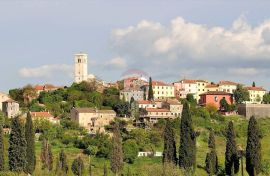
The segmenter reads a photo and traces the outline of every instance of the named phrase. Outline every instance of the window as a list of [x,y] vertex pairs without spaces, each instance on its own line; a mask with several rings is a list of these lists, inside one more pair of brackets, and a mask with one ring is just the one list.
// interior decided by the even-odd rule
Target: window
[[216,102],[218,102],[218,97],[216,95],[214,98],[215,103]]

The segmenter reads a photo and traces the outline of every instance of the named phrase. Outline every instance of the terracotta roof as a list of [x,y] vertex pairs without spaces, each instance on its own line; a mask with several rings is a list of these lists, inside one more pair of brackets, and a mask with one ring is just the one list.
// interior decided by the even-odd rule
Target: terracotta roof
[[150,108],[146,108],[146,111],[149,112],[170,112],[170,110],[166,109],[162,109]]
[[34,117],[47,117],[45,118],[53,117],[53,115],[52,115],[48,112],[30,112],[31,116]]
[[236,83],[231,81],[225,81],[223,80],[219,82],[219,85],[238,85],[240,83]]
[[179,82],[191,84],[196,84],[196,80],[192,80],[184,79]]
[[221,91],[208,91],[210,92],[206,92],[199,95],[232,95],[232,94],[227,92]]
[[155,104],[155,102],[146,100],[142,100],[138,101],[138,104]]
[[152,85],[155,86],[173,86],[160,81],[152,81]]
[[207,87],[205,88],[211,88],[218,87],[218,85],[214,84],[210,84],[205,86]]
[[204,80],[196,80],[196,82],[201,82],[208,83],[208,81]]
[[264,88],[260,87],[246,87],[247,90],[262,91],[266,91]]
[[35,88],[35,90],[40,91],[44,90],[44,86],[40,85],[36,85]]

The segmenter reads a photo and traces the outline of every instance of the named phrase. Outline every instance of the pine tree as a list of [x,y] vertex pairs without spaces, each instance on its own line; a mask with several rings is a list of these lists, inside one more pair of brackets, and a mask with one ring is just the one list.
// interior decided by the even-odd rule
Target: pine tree
[[188,171],[190,170],[194,172],[195,171],[196,163],[196,134],[193,127],[192,122],[191,114],[190,111],[189,106],[187,102],[186,101],[183,105],[183,109],[180,127],[180,140],[179,159],[179,165],[182,169],[183,168]]
[[233,125],[233,122],[229,122],[227,131],[226,140],[227,140],[226,143],[225,161],[225,171],[227,175],[232,175],[236,174],[239,170],[239,160],[237,148],[235,137],[236,137]]
[[53,168],[53,157],[51,149],[51,145],[49,144],[48,140],[44,139],[46,140],[43,140],[43,142],[41,154],[41,161],[43,165],[42,164],[42,169],[48,169],[50,172]]
[[26,144],[24,127],[23,126],[19,119],[19,117],[15,117],[12,121],[11,126],[11,130],[9,142],[9,150],[8,148],[9,156],[9,167],[10,171],[21,172],[25,169],[26,165]]
[[177,164],[176,146],[174,133],[171,122],[168,120],[167,120],[165,129],[164,134],[164,145],[163,160],[163,164],[168,163],[172,163]]
[[205,164],[206,162],[206,169],[207,173],[211,176],[216,174],[218,170],[218,160],[216,152],[215,143],[215,138],[214,133],[211,129],[209,136],[208,144],[209,152],[207,154]]
[[1,123],[0,125],[0,171],[4,171],[5,160],[4,159],[4,142],[3,127]]
[[152,79],[150,76],[149,80],[149,84],[148,97],[149,102],[150,101],[154,100],[153,90],[152,83]]
[[108,173],[106,164],[104,164],[103,173],[104,173],[103,176],[108,176]]
[[63,148],[59,154],[58,163],[57,161],[56,169],[56,173],[59,175],[67,175],[68,169],[67,159],[66,154],[65,155]]
[[262,166],[261,163],[261,157],[262,159],[261,152],[261,143],[260,141],[262,137],[259,127],[256,120],[254,116],[252,116],[249,121],[248,130],[248,134],[246,152],[246,169],[247,171],[250,176],[254,176],[258,175],[261,171]]
[[122,139],[118,124],[115,124],[115,128],[114,129],[112,141],[113,143],[112,153],[111,160],[111,169],[114,174],[117,175],[122,171],[124,163],[123,162],[123,158],[122,143]]
[[35,150],[35,133],[32,120],[30,113],[27,114],[27,115],[25,127],[25,131],[26,147],[27,145],[26,152],[26,159],[27,163],[26,165],[25,172],[31,174],[34,172],[36,163]]
[[74,174],[74,175],[78,176],[82,176],[83,174],[84,169],[84,165],[83,161],[80,156],[74,160],[72,164],[72,171]]

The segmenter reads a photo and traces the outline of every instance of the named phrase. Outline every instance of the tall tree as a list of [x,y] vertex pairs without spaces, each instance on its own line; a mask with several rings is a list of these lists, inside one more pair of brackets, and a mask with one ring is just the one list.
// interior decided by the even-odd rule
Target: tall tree
[[267,93],[263,96],[263,103],[266,104],[270,104],[270,96],[269,92]]
[[254,176],[258,175],[261,171],[262,167],[261,162],[262,155],[261,154],[261,141],[262,135],[256,120],[254,116],[252,116],[249,121],[248,130],[248,134],[246,152],[246,169],[248,173],[250,176]]
[[51,149],[51,146],[49,142],[47,141],[49,140],[44,139],[43,142],[41,153],[41,159],[42,165],[43,163],[42,169],[46,169],[47,168],[50,172],[53,168],[53,157]]
[[220,110],[228,112],[230,110],[230,106],[226,100],[227,99],[223,98],[220,100]]
[[65,155],[63,148],[59,154],[59,156],[56,167],[56,173],[59,175],[67,175],[68,169],[67,159],[66,154]]
[[252,87],[256,87],[256,85],[254,81],[253,80]]
[[213,130],[211,130],[209,136],[208,144],[209,152],[207,154],[206,159],[205,163],[206,161],[206,169],[207,173],[211,176],[216,174],[218,170],[218,158],[216,153],[215,142],[215,138]]
[[3,123],[0,123],[0,171],[4,171],[5,160],[4,159],[4,142],[3,127]]
[[185,169],[186,170],[190,170],[194,172],[196,167],[196,134],[193,127],[191,115],[188,103],[186,102],[184,102],[182,115],[180,127],[180,140],[179,159],[179,166]]
[[154,100],[153,90],[152,83],[152,79],[150,76],[149,80],[149,84],[148,95],[148,99],[149,101]]
[[25,172],[31,174],[34,172],[36,163],[35,150],[35,131],[33,125],[32,119],[30,113],[27,114],[27,115],[25,127],[25,132],[26,146],[26,159],[27,163],[26,165]]
[[74,175],[78,176],[82,176],[84,172],[84,164],[82,159],[80,156],[74,160],[72,164],[72,171],[74,174]]
[[164,132],[164,143],[163,160],[163,164],[166,163],[170,163],[177,164],[176,146],[175,138],[174,133],[171,122],[168,120],[167,120]]
[[226,175],[232,175],[236,174],[239,170],[239,160],[237,148],[235,137],[236,139],[236,137],[234,129],[233,123],[231,120],[228,125],[227,133],[226,138],[226,144],[225,161],[225,169]]
[[115,124],[115,128],[114,129],[112,141],[113,143],[112,153],[111,160],[111,169],[114,174],[117,175],[122,171],[123,167],[123,158],[122,143],[122,139],[118,124]]
[[26,163],[26,144],[24,127],[23,126],[19,119],[19,117],[14,117],[16,118],[12,119],[11,130],[9,142],[9,150],[8,148],[9,156],[9,167],[11,171],[20,172],[21,172],[25,169]]
[[235,100],[237,104],[240,104],[246,101],[249,101],[249,94],[248,90],[241,85],[238,84],[236,89],[233,94]]

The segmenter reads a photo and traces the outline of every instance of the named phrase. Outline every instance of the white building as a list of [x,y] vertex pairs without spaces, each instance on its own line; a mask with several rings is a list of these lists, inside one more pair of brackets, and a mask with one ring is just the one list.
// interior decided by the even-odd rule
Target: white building
[[129,102],[130,102],[131,98],[133,97],[135,101],[143,100],[144,96],[144,91],[140,90],[121,90],[120,93],[120,99],[122,100],[124,97],[124,101]]
[[247,89],[249,93],[250,101],[249,101],[245,103],[257,104],[261,104],[263,99],[263,97],[266,93],[266,90],[264,88],[260,87],[246,87],[246,89]]
[[232,93],[236,90],[237,86],[239,83],[237,83],[229,81],[220,81],[218,85],[219,85],[219,91],[227,92],[228,93]]
[[10,99],[8,95],[4,93],[0,92],[0,109],[2,112],[2,103]]
[[153,89],[154,99],[160,99],[173,98],[175,95],[174,91],[175,93],[174,87],[173,85],[167,84],[163,82],[159,81],[152,81],[152,85]]
[[95,76],[93,75],[88,75],[88,58],[87,54],[81,53],[77,54],[75,54],[75,70],[74,68],[75,72],[74,71],[75,78],[74,78],[75,83],[79,83],[83,81],[87,81],[95,79]]
[[18,103],[15,101],[11,99],[8,100],[3,102],[2,105],[2,110],[8,118],[12,118],[17,116],[17,114],[18,116],[20,112],[19,107],[19,103]]

